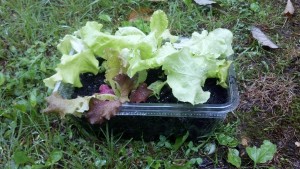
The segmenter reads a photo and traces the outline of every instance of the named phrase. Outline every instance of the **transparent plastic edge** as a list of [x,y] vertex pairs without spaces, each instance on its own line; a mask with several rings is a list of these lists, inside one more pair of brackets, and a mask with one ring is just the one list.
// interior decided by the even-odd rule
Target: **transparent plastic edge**
[[120,111],[118,115],[123,115],[152,116],[160,116],[183,117],[225,117],[227,113],[232,111],[236,109],[239,103],[239,98],[238,89],[236,81],[236,77],[234,67],[235,66],[231,65],[228,76],[228,84],[229,82],[228,92],[229,98],[227,102],[222,104],[200,104],[194,106],[190,104],[178,104],[172,103],[174,104],[152,103],[127,103],[122,106]]
[[[121,106],[118,116],[155,116],[176,117],[185,117],[202,118],[200,117],[209,118],[222,118],[226,117],[227,113],[232,111],[237,108],[239,103],[239,99],[238,88],[236,80],[236,76],[233,63],[232,63],[229,69],[228,76],[228,94],[229,98],[227,102],[222,104],[198,104],[200,105],[183,104],[169,103],[171,104],[157,103],[126,103]],[[71,86],[67,85],[63,85],[60,81],[56,83],[55,88],[53,92],[59,91],[60,92],[65,90]],[[68,98],[67,96],[63,98]],[[231,59],[233,58],[228,58]]]

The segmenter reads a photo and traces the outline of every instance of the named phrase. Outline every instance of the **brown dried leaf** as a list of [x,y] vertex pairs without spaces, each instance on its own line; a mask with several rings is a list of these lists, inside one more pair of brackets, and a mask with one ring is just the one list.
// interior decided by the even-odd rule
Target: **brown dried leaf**
[[216,2],[209,0],[194,0],[197,4],[202,5],[210,5],[214,3],[216,3]]
[[45,98],[48,104],[48,107],[41,112],[46,113],[56,113],[60,115],[60,118],[64,118],[66,114],[72,114],[76,116],[81,117],[82,113],[87,110],[89,109],[88,105],[90,98],[91,97],[79,97],[75,99],[63,99],[56,91],[49,96]]
[[138,88],[131,93],[130,98],[130,102],[138,103],[143,102],[145,102],[150,95],[152,94],[152,90],[151,90],[147,88],[147,84],[146,83],[142,83]]
[[285,15],[289,17],[291,17],[293,15],[295,10],[291,1],[289,0],[287,2],[287,4],[283,13]]
[[139,19],[145,20],[146,21],[150,21],[151,16],[153,12],[153,10],[149,8],[138,8],[140,9],[133,10],[129,15],[128,20],[131,22],[135,21]]
[[275,49],[279,48],[276,44],[271,41],[260,29],[254,26],[251,28],[251,32],[254,39],[255,38],[260,43],[264,46],[267,46],[273,49]]
[[241,144],[245,147],[247,147],[249,142],[249,138],[245,137],[242,137],[241,142]]
[[120,101],[118,100],[111,101],[107,101],[99,100],[95,98],[91,98],[90,101],[89,106],[89,110],[86,115],[86,117],[91,124],[101,124],[106,120],[110,120],[111,117],[115,116],[118,112],[121,105],[122,105]]

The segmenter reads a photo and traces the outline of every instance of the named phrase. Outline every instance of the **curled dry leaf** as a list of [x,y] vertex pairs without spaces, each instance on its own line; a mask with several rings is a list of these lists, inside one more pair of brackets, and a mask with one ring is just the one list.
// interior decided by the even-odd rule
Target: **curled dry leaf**
[[287,2],[287,4],[283,13],[285,15],[289,17],[291,17],[293,15],[295,10],[291,1],[289,0]]
[[255,38],[260,43],[264,46],[267,46],[273,49],[275,49],[279,48],[276,44],[271,41],[260,29],[254,26],[251,28],[251,32],[254,39]]
[[91,124],[101,124],[106,120],[110,120],[111,117],[115,116],[118,112],[121,105],[122,105],[120,101],[118,100],[109,101],[105,100],[99,100],[95,98],[91,98],[90,101],[89,106],[89,110],[86,115],[86,117]]
[[143,102],[145,102],[150,95],[152,94],[152,90],[151,90],[147,88],[147,84],[146,83],[142,83],[138,88],[131,93],[130,98],[130,102],[138,103]]
[[247,147],[249,142],[249,138],[245,137],[242,137],[241,140],[241,144],[245,147]]
[[216,3],[216,2],[209,0],[194,0],[197,4],[202,5],[210,5],[214,3]]

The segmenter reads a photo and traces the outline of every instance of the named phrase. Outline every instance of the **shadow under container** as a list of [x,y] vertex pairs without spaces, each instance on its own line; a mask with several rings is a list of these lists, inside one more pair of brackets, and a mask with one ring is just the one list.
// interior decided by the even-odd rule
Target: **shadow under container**
[[[122,134],[122,138],[131,138],[139,140],[141,139],[148,141],[157,140],[161,134],[172,139],[184,134],[189,130],[189,139],[195,139],[213,132],[217,125],[223,122],[228,113],[234,110],[238,106],[239,102],[238,89],[236,81],[236,77],[233,65],[229,68],[228,78],[227,81],[228,85],[227,89],[222,88],[223,91],[220,94],[219,90],[214,91],[215,88],[211,89],[204,86],[204,90],[207,90],[211,92],[211,99],[205,104],[192,105],[188,103],[126,103],[122,105],[118,114],[100,126],[96,125],[92,126],[93,131],[103,128],[105,132],[105,126],[108,125],[110,131],[112,129],[114,134]],[[65,98],[69,98],[73,91],[73,90],[70,86],[61,83],[56,85],[58,86],[57,91]],[[222,100],[222,103],[214,103],[217,99]],[[83,120],[82,122],[87,124],[87,120]]]

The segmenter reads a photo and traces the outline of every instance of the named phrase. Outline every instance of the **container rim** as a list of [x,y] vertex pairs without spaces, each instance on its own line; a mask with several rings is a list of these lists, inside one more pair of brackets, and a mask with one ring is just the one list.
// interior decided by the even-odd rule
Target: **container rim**
[[[233,62],[229,67],[227,80],[228,86],[228,99],[226,103],[218,104],[202,104],[194,105],[187,103],[123,103],[121,107],[117,116],[152,116],[173,117],[181,117],[204,118],[225,118],[228,112],[230,112],[236,109],[239,103],[239,99],[238,86],[236,80],[236,75]],[[53,92],[59,92],[64,91],[65,87],[61,81],[58,81],[55,85]],[[228,56],[228,60],[233,60],[234,55]],[[70,54],[74,54],[74,49],[70,50]]]

